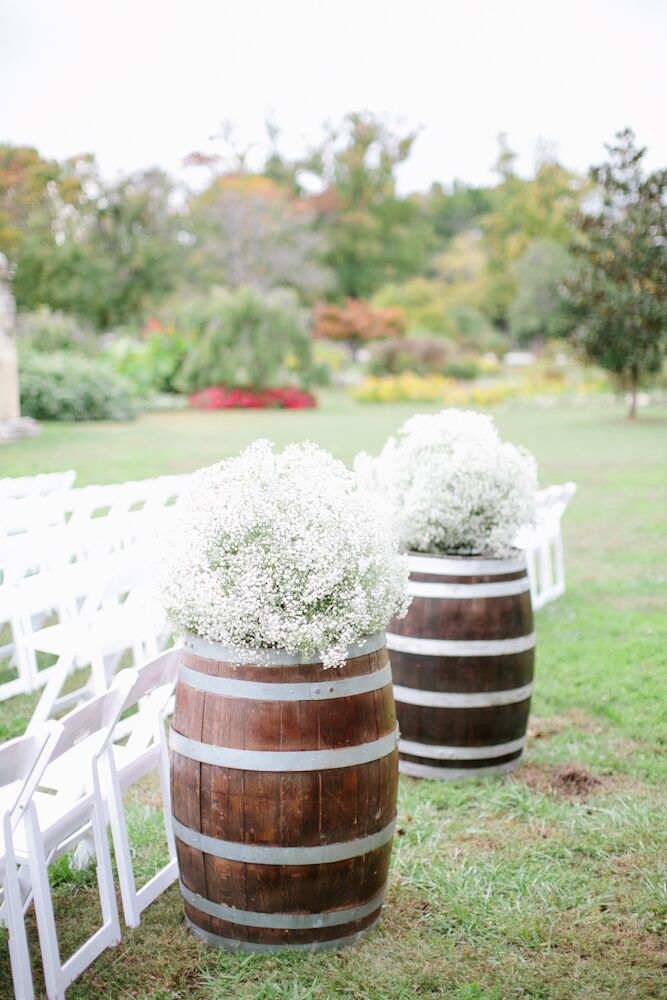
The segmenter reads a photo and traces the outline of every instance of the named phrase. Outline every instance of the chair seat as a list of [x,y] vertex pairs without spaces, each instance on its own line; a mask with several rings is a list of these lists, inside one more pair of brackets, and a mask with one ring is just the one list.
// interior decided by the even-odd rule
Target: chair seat
[[133,643],[138,635],[144,635],[148,618],[146,612],[134,602],[101,609],[93,614],[90,620],[83,624],[77,620],[52,625],[36,631],[25,639],[33,650],[50,653],[57,656],[72,650],[78,658],[88,660],[93,655],[109,655]]
[[122,790],[132,785],[142,777],[152,771],[158,764],[160,752],[159,744],[153,744],[148,747],[132,748],[134,747],[114,744],[112,750],[119,781]]
[[[73,803],[71,800],[65,801],[62,797],[38,791],[34,794],[33,798],[43,842],[47,853],[66,841],[74,843],[84,835],[89,825],[90,815],[94,802],[93,793],[87,793]],[[23,822],[18,824],[14,837],[14,844],[17,860],[24,862],[28,860],[28,852],[26,834]]]

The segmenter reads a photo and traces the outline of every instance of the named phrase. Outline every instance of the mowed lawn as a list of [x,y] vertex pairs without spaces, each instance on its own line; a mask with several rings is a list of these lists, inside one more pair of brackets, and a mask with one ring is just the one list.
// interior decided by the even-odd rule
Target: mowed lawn
[[[402,779],[390,893],[382,923],[360,946],[338,954],[251,957],[206,950],[186,931],[175,886],[147,910],[139,929],[125,929],[121,945],[105,954],[67,993],[73,998],[169,998],[286,1000],[446,998],[450,1000],[631,1000],[667,996],[667,409],[646,409],[633,425],[618,408],[514,408],[495,411],[502,435],[535,451],[543,484],[574,479],[580,488],[564,521],[568,595],[537,614],[538,649],[537,680],[526,762],[514,777],[448,784]],[[375,450],[416,407],[357,405],[332,393],[318,412],[182,413],[148,415],[128,425],[46,426],[41,437],[0,448],[0,476],[74,467],[81,483],[106,482],[191,470],[230,454],[260,435],[282,443],[310,438],[349,462],[360,448]],[[81,930],[95,918],[94,870],[75,872],[64,859],[54,873],[54,891],[65,950],[80,940]],[[129,799],[138,865],[148,876],[160,855],[156,787],[148,785]],[[0,705],[0,734],[20,733],[36,699],[20,698]],[[0,997],[11,996],[6,946],[0,953]],[[30,930],[37,965],[36,935],[31,917]]]

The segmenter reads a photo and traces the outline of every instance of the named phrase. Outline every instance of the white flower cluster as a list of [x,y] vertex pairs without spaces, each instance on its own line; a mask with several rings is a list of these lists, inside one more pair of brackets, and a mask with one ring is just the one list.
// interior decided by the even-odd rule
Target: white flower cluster
[[354,475],[328,453],[309,443],[290,446],[276,454],[268,441],[260,440],[246,448],[240,456],[196,472],[190,489],[177,506],[174,529],[166,543],[158,582],[167,617],[178,633],[186,632],[239,649],[280,649],[303,655],[320,654],[327,667],[342,663],[347,649],[358,641],[383,629],[393,615],[405,615],[409,601],[406,595],[408,572],[406,558],[398,554],[396,540],[376,498],[360,489]]
[[362,453],[355,460],[355,469],[362,484],[385,498],[391,509],[394,529],[405,549],[421,552],[480,553],[492,556],[507,555],[520,526],[534,522],[537,469],[533,456],[524,449],[502,442],[492,418],[475,412],[447,409],[435,415],[415,415],[403,425],[396,438],[390,438],[377,459]]

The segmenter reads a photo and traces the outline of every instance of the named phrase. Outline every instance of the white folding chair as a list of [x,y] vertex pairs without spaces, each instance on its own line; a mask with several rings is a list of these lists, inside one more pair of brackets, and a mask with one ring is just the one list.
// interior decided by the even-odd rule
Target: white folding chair
[[[100,782],[100,762],[109,751],[109,741],[129,691],[136,681],[136,672],[129,670],[120,673],[109,690],[74,710],[61,720],[62,731],[52,757],[29,804],[14,839],[17,862],[28,866],[37,922],[48,1000],[64,1000],[66,988],[107,948],[119,943],[121,934],[107,833],[106,810]],[[61,958],[48,874],[49,865],[72,849],[89,834],[93,838],[97,867],[97,881],[102,914],[102,925],[63,963]]]
[[[108,757],[109,775],[104,787],[108,807],[125,921],[130,926],[139,926],[142,911],[177,878],[177,857],[171,822],[168,749],[165,734],[165,716],[175,686],[179,656],[178,650],[171,648],[137,669],[137,681],[126,698],[124,712],[137,706],[137,712],[128,719],[122,719],[117,725]],[[123,803],[123,792],[157,767],[163,802],[164,819],[169,861],[141,888],[137,889],[132,859],[132,852]],[[116,734],[122,735],[128,722],[132,724],[126,742],[121,742]]]
[[533,609],[538,610],[565,593],[565,577],[561,522],[562,517],[577,489],[575,482],[569,482],[564,484],[552,486],[540,491],[537,496],[538,514],[536,525],[530,528],[524,528],[518,533],[516,545],[525,550],[531,589]]
[[[151,602],[150,587],[146,571],[146,557],[142,548],[133,547],[98,563],[99,579],[85,600],[78,615],[70,621],[38,630],[24,640],[31,650],[50,653],[58,658],[49,675],[45,689],[35,709],[28,730],[32,730],[60,710],[105,690],[124,653],[130,651],[135,666],[156,655],[164,640],[158,614]],[[90,664],[90,676],[82,687],[63,693],[66,684],[74,670]]]
[[14,739],[0,746],[0,813],[2,820],[0,831],[0,879],[2,886],[2,919],[8,930],[10,960],[16,1000],[33,1000],[34,995],[29,954],[24,919],[24,908],[14,844],[14,832],[23,816],[64,730],[60,723],[51,720],[39,734]]

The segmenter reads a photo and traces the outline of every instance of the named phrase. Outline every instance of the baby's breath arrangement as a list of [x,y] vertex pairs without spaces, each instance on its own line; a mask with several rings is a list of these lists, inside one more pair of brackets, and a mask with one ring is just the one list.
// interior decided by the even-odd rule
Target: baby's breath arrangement
[[279,454],[268,441],[259,440],[235,457],[195,473],[189,493],[179,502],[173,532],[166,546],[159,582],[167,617],[178,633],[186,632],[239,649],[279,649],[302,655],[320,654],[326,666],[340,665],[349,646],[383,629],[392,616],[406,614],[408,569],[376,498],[360,489],[355,476],[329,454],[310,443],[289,446]]
[[491,416],[451,408],[434,415],[415,415],[401,427],[396,438],[389,439],[378,457],[373,458],[364,453],[358,455],[354,465],[361,482],[387,500],[391,508],[394,528],[404,548],[419,552],[479,553],[491,556],[505,556],[511,550],[518,528],[534,521],[537,468],[533,456],[524,449],[502,442]]

